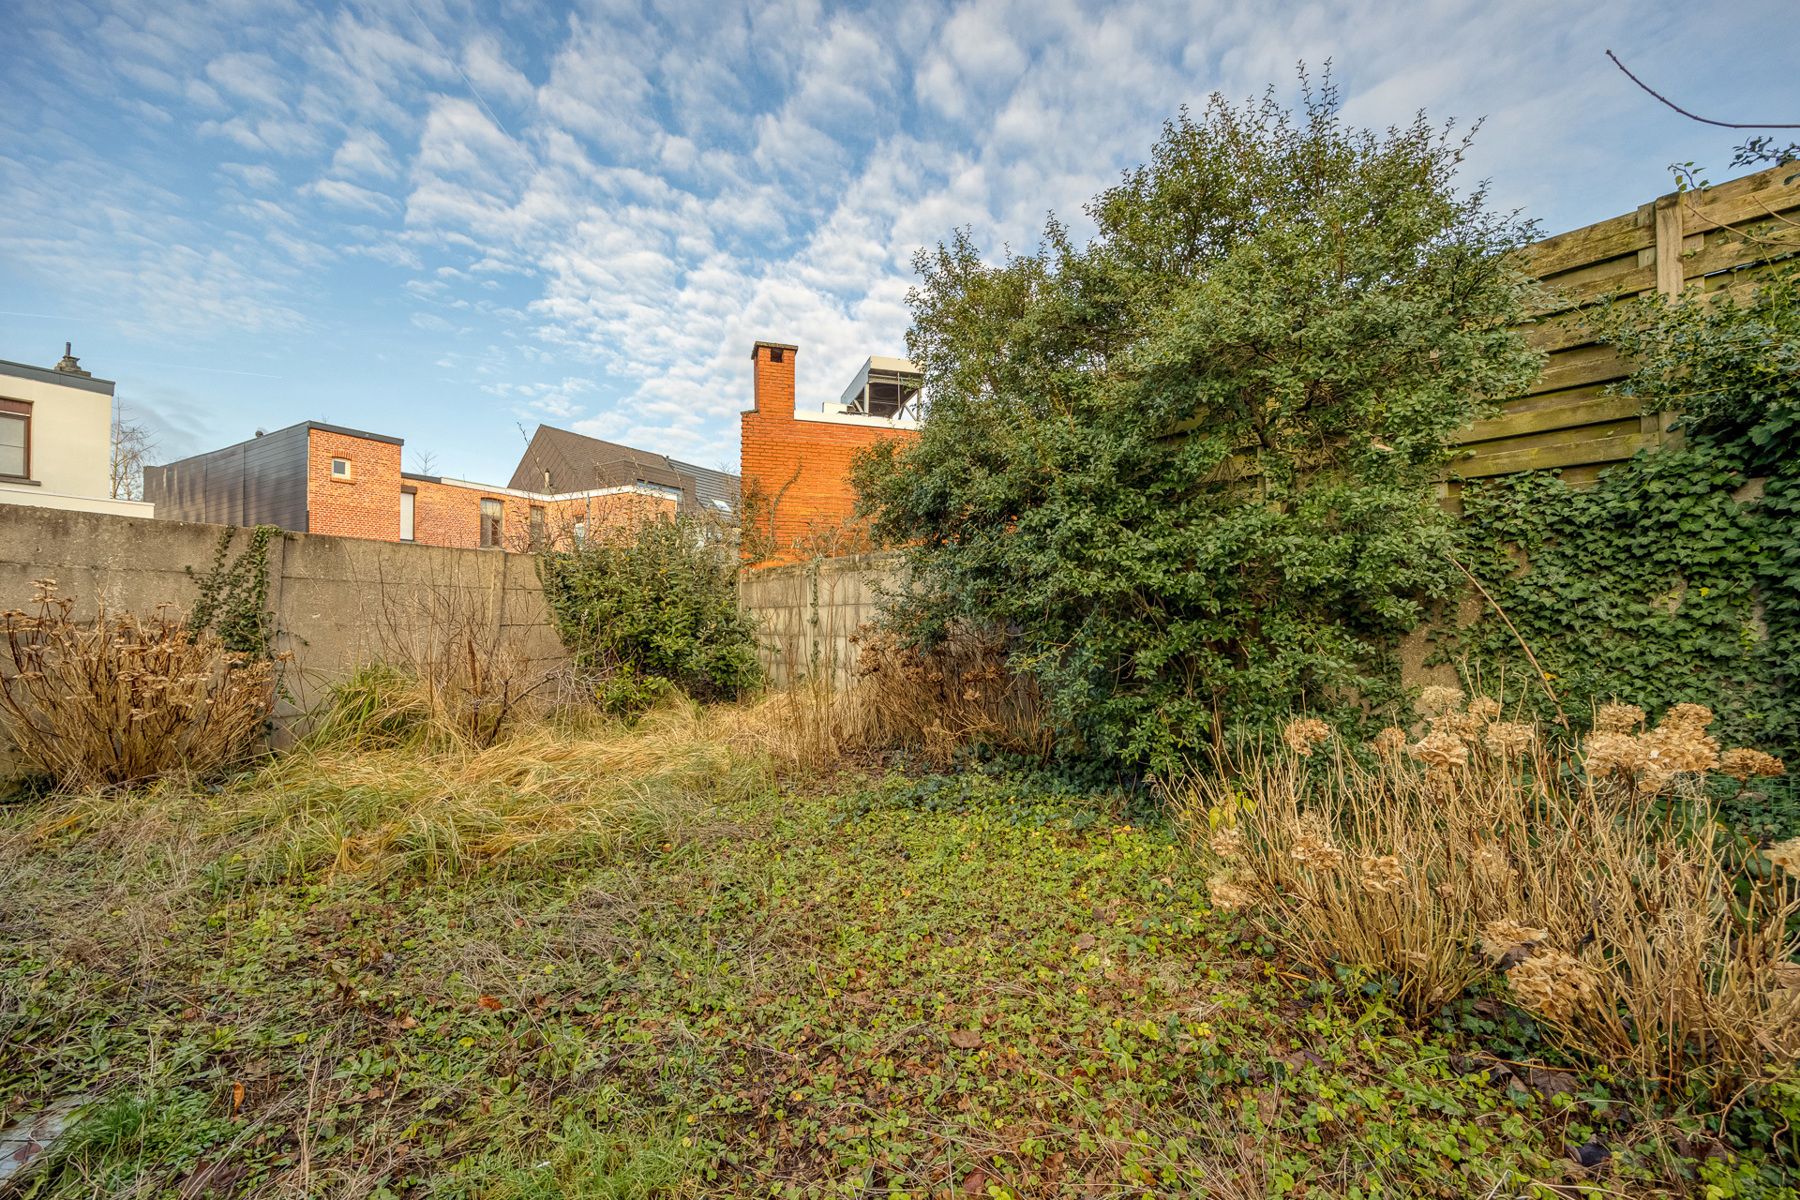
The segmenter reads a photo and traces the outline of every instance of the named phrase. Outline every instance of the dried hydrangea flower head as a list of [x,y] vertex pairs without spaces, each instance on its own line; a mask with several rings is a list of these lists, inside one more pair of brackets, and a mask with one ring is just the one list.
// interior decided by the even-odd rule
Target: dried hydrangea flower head
[[1478,883],[1486,890],[1492,892],[1511,887],[1514,881],[1514,871],[1510,859],[1501,847],[1493,843],[1483,842],[1477,846],[1470,856],[1471,871]]
[[1718,742],[1704,731],[1714,718],[1712,712],[1700,705],[1675,705],[1654,730],[1640,737],[1647,748],[1651,767],[1655,770],[1672,773],[1706,772],[1718,763]]
[[1734,748],[1723,752],[1719,757],[1718,771],[1742,782],[1752,777],[1773,777],[1785,774],[1785,767],[1782,760],[1759,750],[1747,748]]
[[1284,741],[1291,750],[1302,757],[1309,757],[1315,747],[1330,737],[1331,729],[1325,722],[1317,718],[1297,718],[1288,723],[1283,732]]
[[1533,725],[1519,722],[1494,722],[1484,732],[1484,741],[1488,749],[1499,756],[1508,758],[1522,755],[1529,750],[1535,741],[1536,733]]
[[1359,883],[1364,890],[1372,894],[1387,894],[1399,890],[1405,883],[1405,871],[1398,857],[1394,855],[1364,857],[1359,864]]
[[1596,777],[1615,775],[1634,775],[1649,765],[1649,749],[1637,736],[1613,731],[1595,731],[1584,740],[1583,753],[1588,775]]
[[1497,700],[1488,696],[1477,696],[1469,701],[1467,709],[1468,714],[1485,723],[1496,721],[1502,713],[1502,704]]
[[1763,855],[1776,867],[1800,878],[1800,835],[1771,845],[1762,851]]
[[1221,858],[1230,860],[1242,857],[1247,847],[1245,838],[1237,825],[1222,825],[1212,833],[1209,844],[1214,854]]
[[1422,689],[1416,707],[1420,715],[1429,718],[1458,710],[1462,706],[1464,695],[1459,688],[1442,685],[1431,685]]
[[1715,718],[1712,710],[1702,705],[1687,703],[1681,703],[1673,706],[1667,711],[1659,724],[1659,728],[1691,728],[1703,731],[1712,724]]
[[1561,951],[1538,949],[1512,967],[1505,978],[1524,1008],[1538,1016],[1557,1022],[1566,1021],[1578,1011],[1594,1007],[1599,1001],[1598,981],[1591,970],[1572,956]]
[[1255,900],[1254,892],[1240,884],[1230,872],[1211,877],[1208,882],[1209,897],[1214,907],[1229,911],[1245,908],[1253,904]]
[[1302,817],[1299,832],[1290,850],[1290,857],[1301,866],[1320,872],[1334,871],[1343,864],[1345,853],[1331,841],[1327,827],[1317,812],[1309,812]]
[[1396,759],[1406,748],[1409,736],[1405,730],[1395,726],[1389,726],[1379,730],[1371,744],[1373,749],[1382,759]]
[[1482,952],[1493,962],[1499,962],[1516,950],[1529,950],[1548,938],[1548,930],[1530,926],[1509,917],[1490,921],[1482,930],[1480,939]]
[[1597,711],[1594,723],[1594,731],[1612,734],[1631,734],[1641,727],[1645,719],[1645,712],[1640,706],[1617,703],[1609,703],[1600,707]]
[[1415,759],[1433,768],[1446,769],[1466,766],[1469,759],[1469,748],[1463,740],[1446,730],[1434,729],[1417,743],[1408,747],[1408,753]]

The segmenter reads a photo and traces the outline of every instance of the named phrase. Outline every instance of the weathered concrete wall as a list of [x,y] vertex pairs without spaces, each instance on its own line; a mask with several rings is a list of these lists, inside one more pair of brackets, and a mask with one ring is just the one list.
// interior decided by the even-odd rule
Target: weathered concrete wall
[[759,657],[774,684],[781,686],[821,670],[833,670],[844,683],[856,662],[856,646],[849,641],[860,627],[878,617],[883,593],[898,590],[901,579],[899,554],[889,552],[815,560],[801,564],[745,570],[740,577],[740,605],[757,624]]
[[[287,533],[269,546],[270,604],[280,636],[278,646],[295,654],[286,679],[292,702],[283,706],[287,717],[315,703],[327,688],[359,665],[387,656],[400,643],[423,636],[449,613],[489,616],[534,665],[549,671],[567,660],[551,622],[530,555]],[[111,609],[149,614],[161,603],[188,609],[197,597],[196,577],[208,570],[225,527],[0,505],[0,609],[28,607],[36,578],[54,578],[59,593],[76,601],[76,616],[90,616],[101,599]],[[232,556],[248,545],[248,531],[235,533]],[[14,773],[0,750],[0,779]]]

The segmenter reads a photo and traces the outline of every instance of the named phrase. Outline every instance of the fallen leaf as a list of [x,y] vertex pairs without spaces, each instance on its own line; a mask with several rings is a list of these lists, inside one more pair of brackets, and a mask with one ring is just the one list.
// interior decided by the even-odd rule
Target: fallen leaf
[[949,1032],[948,1038],[952,1045],[961,1049],[974,1049],[982,1045],[983,1040],[982,1035],[978,1030],[957,1029]]

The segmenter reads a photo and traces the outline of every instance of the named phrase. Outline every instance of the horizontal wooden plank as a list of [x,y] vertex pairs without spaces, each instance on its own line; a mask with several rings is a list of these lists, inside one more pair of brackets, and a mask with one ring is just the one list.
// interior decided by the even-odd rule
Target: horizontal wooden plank
[[1800,208],[1800,179],[1789,185],[1783,181],[1797,172],[1793,164],[1781,165],[1709,188],[1680,194],[1678,203],[1682,210],[1684,229],[1688,232],[1732,225]]
[[1507,412],[1498,417],[1477,422],[1458,437],[1458,443],[1465,445],[1543,432],[1564,430],[1637,417],[1643,402],[1633,397],[1598,395],[1584,391],[1573,394],[1576,398],[1569,402]]
[[1754,229],[1756,240],[1749,243],[1733,232],[1716,231],[1706,236],[1703,249],[1684,255],[1682,261],[1684,277],[1689,281],[1718,272],[1744,266],[1753,266],[1800,251],[1800,220],[1792,226],[1767,221]]
[[1543,302],[1527,315],[1537,319],[1607,299],[1629,296],[1653,289],[1655,285],[1655,267],[1651,265],[1631,267],[1593,277],[1584,277],[1567,284],[1559,283],[1556,287],[1547,289],[1548,294]]
[[1654,244],[1654,230],[1642,221],[1638,213],[1633,212],[1548,238],[1526,247],[1523,253],[1525,269],[1538,278],[1544,278],[1644,249]]
[[[1532,470],[1562,468],[1629,459],[1640,450],[1658,445],[1657,434],[1633,433],[1618,433],[1594,439],[1556,441],[1550,444],[1522,449],[1483,451],[1453,465],[1448,474],[1462,478],[1483,478]],[[1507,443],[1489,443],[1499,448]]]
[[1527,394],[1537,394],[1616,380],[1628,373],[1628,368],[1613,347],[1602,345],[1591,345],[1553,354],[1548,357],[1538,379],[1529,390]]
[[1528,345],[1534,349],[1549,353],[1593,344],[1593,335],[1588,326],[1586,314],[1578,311],[1569,311],[1534,321],[1520,327]]

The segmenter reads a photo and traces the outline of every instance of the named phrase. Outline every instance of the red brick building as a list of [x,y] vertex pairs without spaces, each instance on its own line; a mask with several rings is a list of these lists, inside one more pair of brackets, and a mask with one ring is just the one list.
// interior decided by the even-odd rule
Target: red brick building
[[[569,462],[579,463],[584,441],[608,448],[596,471],[567,470],[571,481],[581,474],[598,486],[552,491],[484,484],[402,470],[400,438],[315,422],[304,422],[217,450],[144,470],[146,497],[155,497],[157,518],[246,526],[269,524],[293,531],[454,547],[527,550],[537,546],[561,546],[706,502],[717,508],[726,494],[735,502],[735,479],[715,472],[702,484],[661,456],[634,451],[622,459],[616,446],[562,431],[554,441]],[[542,428],[532,446],[552,443]]]
[[746,552],[767,562],[791,561],[819,553],[853,552],[866,546],[866,533],[854,516],[855,496],[848,476],[856,452],[879,441],[916,438],[920,415],[920,376],[910,361],[872,356],[853,379],[839,403],[822,405],[820,411],[799,411],[796,402],[796,346],[759,340],[753,347],[753,407],[741,414],[741,467]]

